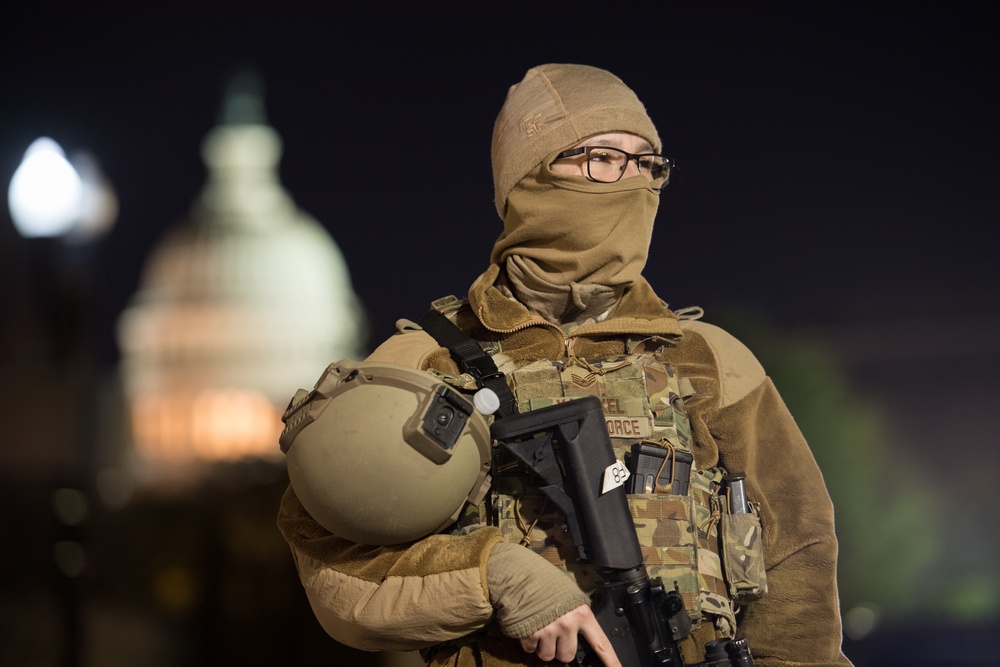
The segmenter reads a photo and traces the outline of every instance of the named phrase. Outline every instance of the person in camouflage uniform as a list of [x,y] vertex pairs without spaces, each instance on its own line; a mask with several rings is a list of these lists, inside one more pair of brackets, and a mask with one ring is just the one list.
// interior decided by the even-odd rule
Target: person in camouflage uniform
[[[810,450],[770,380],[750,351],[725,331],[699,320],[699,310],[672,312],[642,277],[661,188],[669,177],[670,162],[661,157],[658,133],[635,94],[610,72],[586,66],[552,64],[534,68],[509,92],[494,129],[493,159],[497,209],[505,224],[485,273],[471,286],[466,299],[444,298],[433,304],[492,355],[523,412],[588,394],[599,397],[618,458],[639,442],[659,448],[672,466],[671,478],[628,498],[649,575],[676,584],[695,629],[679,643],[686,664],[703,661],[706,641],[738,634],[748,639],[757,665],[850,665],[842,653],[832,504]],[[315,614],[331,637],[365,650],[420,650],[431,665],[534,665],[574,659],[578,635],[584,637],[607,665],[619,664],[587,604],[598,577],[576,554],[558,510],[549,506],[524,470],[499,456],[494,461],[491,501],[468,509],[452,530],[398,546],[358,545],[328,532],[311,519],[289,487],[280,509],[279,526],[290,546]],[[417,325],[405,325],[368,358],[431,371],[464,390],[476,387],[448,352]],[[726,472],[744,475],[750,511],[731,513],[722,490]]]

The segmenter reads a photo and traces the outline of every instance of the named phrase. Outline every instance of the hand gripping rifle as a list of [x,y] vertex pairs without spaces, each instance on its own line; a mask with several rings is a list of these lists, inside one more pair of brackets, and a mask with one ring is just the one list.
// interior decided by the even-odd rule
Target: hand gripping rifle
[[[496,420],[491,427],[492,437],[545,483],[540,490],[562,511],[581,559],[597,565],[605,581],[592,597],[592,610],[624,667],[685,667],[677,642],[691,632],[691,622],[676,586],[667,591],[659,578],[649,580],[622,483],[628,475],[615,456],[599,399],[589,396]],[[743,640],[725,640],[711,641],[704,665],[733,665],[752,667],[753,663]],[[595,652],[582,639],[576,662],[581,665],[600,664]]]

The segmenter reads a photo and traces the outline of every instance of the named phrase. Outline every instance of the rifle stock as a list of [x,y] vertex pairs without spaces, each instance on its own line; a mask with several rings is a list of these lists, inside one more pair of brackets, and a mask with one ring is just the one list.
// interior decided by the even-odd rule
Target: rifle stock
[[[677,641],[690,632],[691,624],[677,590],[665,590],[659,578],[651,581],[646,571],[623,485],[604,491],[604,476],[616,460],[599,400],[592,395],[495,421],[491,428],[492,436],[545,483],[541,490],[565,515],[572,537],[582,559],[597,565],[605,581],[592,597],[592,609],[624,667],[684,667]],[[576,662],[582,665],[599,664],[596,654],[582,639]]]

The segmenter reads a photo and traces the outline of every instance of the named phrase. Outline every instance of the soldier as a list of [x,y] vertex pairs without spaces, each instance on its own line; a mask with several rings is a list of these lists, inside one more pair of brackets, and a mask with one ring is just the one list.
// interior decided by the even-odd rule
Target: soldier
[[[510,90],[495,125],[492,148],[496,208],[504,223],[486,271],[470,288],[466,299],[444,298],[433,305],[492,356],[523,412],[585,395],[599,396],[616,454],[625,459],[638,443],[659,450],[668,479],[657,478],[628,498],[648,572],[676,585],[695,628],[679,642],[685,665],[704,661],[707,642],[739,635],[747,639],[758,665],[850,665],[840,651],[841,633],[835,574],[837,549],[831,503],[810,450],[761,365],[741,343],[717,327],[699,321],[699,310],[672,312],[642,277],[661,191],[668,184],[673,162],[662,155],[659,134],[633,91],[610,72],[582,65],[551,64],[533,68]],[[420,650],[431,665],[526,665],[573,661],[582,635],[606,665],[620,664],[587,603],[597,574],[576,556],[559,511],[549,505],[523,470],[493,462],[488,502],[466,505],[458,521],[438,533],[397,544],[379,534],[377,511],[363,535],[323,528],[303,506],[294,479],[282,503],[278,524],[290,545],[316,617],[332,637],[365,650]],[[381,345],[367,360],[429,371],[461,391],[477,385],[450,351],[412,323]],[[738,508],[727,505],[723,482],[728,472],[742,475],[747,500]],[[361,430],[368,446],[378,448],[392,436]],[[364,408],[351,421],[364,422]]]

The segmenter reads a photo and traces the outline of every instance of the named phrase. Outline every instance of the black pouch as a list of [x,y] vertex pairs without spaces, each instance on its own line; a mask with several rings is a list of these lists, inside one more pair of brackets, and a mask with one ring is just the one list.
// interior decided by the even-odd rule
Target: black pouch
[[675,495],[688,496],[691,468],[694,457],[688,452],[639,442],[631,447],[627,465],[630,475],[626,490],[628,494],[651,494],[657,491],[665,491]]

